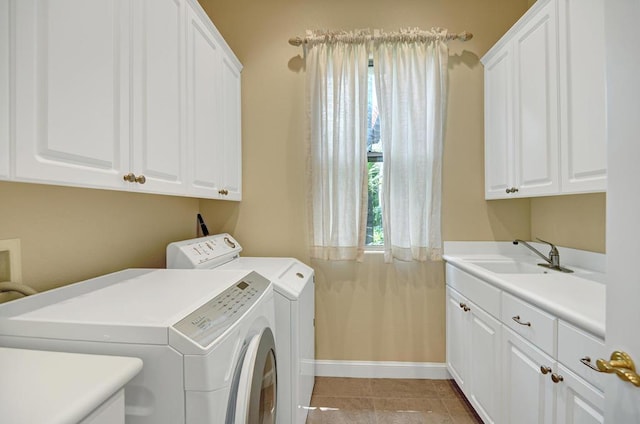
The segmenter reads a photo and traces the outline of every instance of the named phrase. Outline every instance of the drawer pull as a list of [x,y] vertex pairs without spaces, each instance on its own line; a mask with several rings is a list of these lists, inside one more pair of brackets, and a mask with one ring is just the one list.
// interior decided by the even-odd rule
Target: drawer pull
[[554,373],[551,376],[551,378],[554,383],[558,383],[563,381],[564,380],[562,376],[558,374]]
[[471,309],[464,303],[460,302],[459,304],[460,308],[461,308],[466,312],[467,312]]
[[512,319],[517,323],[521,325],[531,327],[531,323],[529,322],[522,322],[519,315],[512,317]]
[[545,366],[544,365],[540,367],[540,369],[541,373],[545,375],[551,372],[553,372],[552,371],[551,367]]
[[591,358],[588,356],[585,357],[580,359],[580,362],[591,369],[596,371],[599,372],[601,371],[595,366],[591,363]]

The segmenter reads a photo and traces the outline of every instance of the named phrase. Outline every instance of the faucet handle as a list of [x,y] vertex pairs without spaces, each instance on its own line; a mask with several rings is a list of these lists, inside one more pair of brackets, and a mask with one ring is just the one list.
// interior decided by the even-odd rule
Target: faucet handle
[[556,247],[553,243],[546,241],[536,237],[536,241],[537,240],[541,242],[545,243],[551,246],[551,254],[558,254],[558,251]]

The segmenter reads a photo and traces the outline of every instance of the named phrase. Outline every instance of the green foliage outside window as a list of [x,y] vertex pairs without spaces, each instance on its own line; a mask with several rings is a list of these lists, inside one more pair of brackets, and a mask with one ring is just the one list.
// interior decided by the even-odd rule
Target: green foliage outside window
[[368,162],[368,213],[367,222],[366,245],[383,245],[383,229],[382,225],[381,198],[380,198],[382,179],[382,162]]

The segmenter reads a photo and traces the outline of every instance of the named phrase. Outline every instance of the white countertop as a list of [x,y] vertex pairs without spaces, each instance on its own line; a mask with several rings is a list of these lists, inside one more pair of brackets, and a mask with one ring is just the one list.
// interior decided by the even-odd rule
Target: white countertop
[[131,358],[30,350],[0,348],[0,415],[2,422],[17,423],[76,424],[129,382],[142,369],[142,361],[137,358]]
[[[503,290],[523,299],[560,318],[601,338],[605,335],[606,272],[606,255],[558,247],[562,265],[576,271],[570,274],[552,270],[535,274],[501,273],[492,272],[477,264],[483,261],[512,261],[535,266],[541,259],[524,247],[514,245],[510,242],[446,242],[444,259],[449,263]],[[536,248],[545,254],[549,250],[548,246],[535,243]]]

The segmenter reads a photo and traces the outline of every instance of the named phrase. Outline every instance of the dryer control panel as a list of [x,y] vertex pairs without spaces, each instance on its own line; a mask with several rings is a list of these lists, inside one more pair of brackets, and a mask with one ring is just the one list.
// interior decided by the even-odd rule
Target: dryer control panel
[[270,281],[256,272],[252,272],[244,278],[228,288],[217,296],[172,326],[178,331],[203,347],[208,346],[229,327],[244,315],[269,287]]
[[167,268],[180,269],[211,269],[238,257],[242,249],[238,242],[228,233],[209,236],[170,243],[167,247],[166,256],[167,264]]

